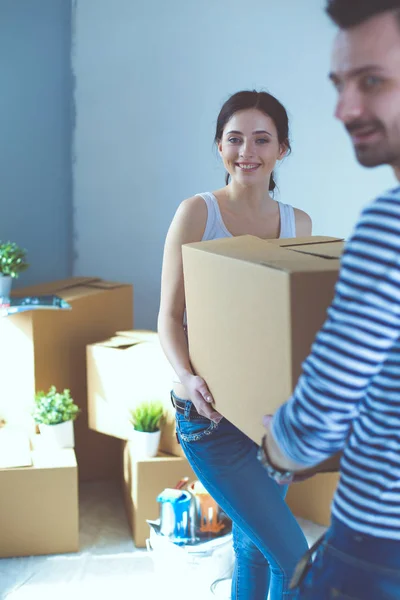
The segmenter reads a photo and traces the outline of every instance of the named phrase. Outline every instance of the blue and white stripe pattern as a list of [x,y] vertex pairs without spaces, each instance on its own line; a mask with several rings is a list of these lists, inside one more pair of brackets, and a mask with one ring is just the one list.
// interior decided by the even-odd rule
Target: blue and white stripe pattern
[[311,467],[344,448],[340,481],[332,507],[333,514],[352,529],[378,537],[400,540],[400,186],[379,198],[364,211],[344,252],[334,300],[328,311],[328,317],[323,327],[316,337],[311,353],[304,363],[302,375],[291,399],[279,409],[273,420],[272,432],[282,451],[292,460]]

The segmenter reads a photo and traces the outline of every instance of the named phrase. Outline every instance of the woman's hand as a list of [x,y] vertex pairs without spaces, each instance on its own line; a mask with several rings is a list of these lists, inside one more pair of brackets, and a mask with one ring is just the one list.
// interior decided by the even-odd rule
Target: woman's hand
[[182,382],[188,394],[189,398],[193,403],[198,413],[216,423],[218,423],[224,417],[214,409],[212,405],[214,401],[205,381],[201,377],[194,375],[187,375]]

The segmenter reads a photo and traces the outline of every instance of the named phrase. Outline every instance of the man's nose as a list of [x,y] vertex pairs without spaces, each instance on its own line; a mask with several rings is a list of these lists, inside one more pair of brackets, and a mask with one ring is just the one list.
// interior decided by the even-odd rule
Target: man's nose
[[341,91],[337,103],[335,111],[335,117],[345,124],[349,123],[361,117],[364,110],[362,95],[357,91],[355,87],[351,86]]

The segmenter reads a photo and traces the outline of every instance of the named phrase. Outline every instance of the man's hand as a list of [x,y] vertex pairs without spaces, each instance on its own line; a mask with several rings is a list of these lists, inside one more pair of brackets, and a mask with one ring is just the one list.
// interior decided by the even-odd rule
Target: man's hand
[[312,467],[305,469],[303,465],[295,463],[289,459],[282,453],[273,436],[271,430],[271,424],[273,417],[268,415],[263,418],[263,423],[266,429],[266,448],[268,456],[273,466],[283,471],[284,470],[292,471],[295,473],[292,482],[301,482],[319,473],[337,472],[340,468],[340,462],[342,455],[341,451],[322,462]]
[[290,471],[295,471],[304,470],[304,466],[298,464],[294,462],[289,459],[282,453],[273,436],[271,429],[271,425],[273,417],[270,415],[266,415],[263,419],[263,423],[266,430],[266,448],[268,456],[273,466],[283,471],[287,470]]

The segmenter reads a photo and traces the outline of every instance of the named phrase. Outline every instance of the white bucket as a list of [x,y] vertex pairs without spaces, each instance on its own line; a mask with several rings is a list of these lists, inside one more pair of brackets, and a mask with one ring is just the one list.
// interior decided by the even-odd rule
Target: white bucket
[[217,580],[231,577],[234,563],[234,555],[232,539],[232,533],[213,540],[191,546],[189,545],[178,546],[165,537],[156,533],[151,529],[149,538],[146,542],[147,549],[151,554],[156,575],[165,583],[165,589],[175,589],[178,581],[180,589],[194,589],[193,582],[195,582],[196,596],[204,598],[208,597],[212,584]]

